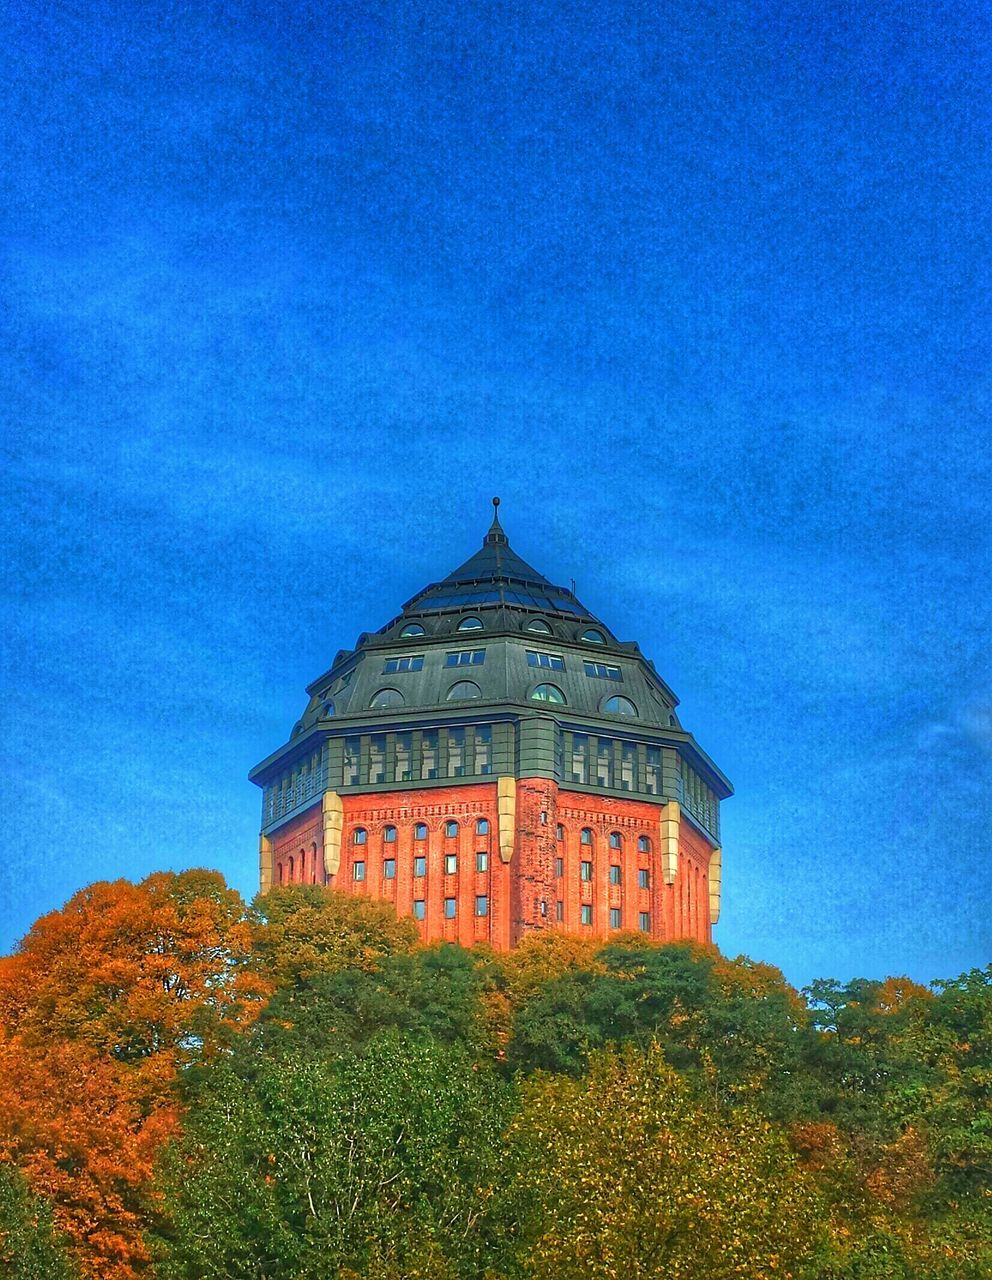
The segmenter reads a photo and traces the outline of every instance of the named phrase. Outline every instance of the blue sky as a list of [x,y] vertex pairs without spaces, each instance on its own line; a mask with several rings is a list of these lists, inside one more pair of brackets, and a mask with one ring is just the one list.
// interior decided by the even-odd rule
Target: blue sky
[[682,699],[682,718],[737,786],[724,811],[725,908],[719,945],[782,965],[788,977],[906,974],[925,981],[992,961],[989,913],[992,722],[989,652],[990,17],[984,4],[409,4],[27,4],[14,0],[2,18],[0,402],[4,411],[2,738],[6,831],[0,874],[0,950],[86,882],[171,867],[215,865],[247,896],[255,890],[259,800],[246,771],[283,741],[305,703],[303,688],[335,655],[476,549],[498,492],[513,547],[646,651]]

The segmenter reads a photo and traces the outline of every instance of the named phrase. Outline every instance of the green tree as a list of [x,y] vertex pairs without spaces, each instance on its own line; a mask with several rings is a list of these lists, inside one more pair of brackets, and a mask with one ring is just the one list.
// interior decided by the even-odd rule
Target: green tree
[[63,1240],[56,1235],[49,1206],[31,1192],[24,1177],[9,1164],[0,1164],[0,1275],[6,1280],[75,1280],[77,1272]]
[[218,1064],[187,1121],[185,1136],[166,1156],[159,1181],[166,1207],[158,1244],[160,1280],[216,1280],[258,1276],[289,1280],[317,1280],[346,1273],[416,1277],[483,1277],[502,1257],[506,1233],[494,1219],[501,1168],[500,1136],[508,1118],[512,1095],[508,1085],[460,1049],[408,1039],[390,1031],[374,1038],[361,1052],[341,1060],[292,1055],[269,1058],[248,1080],[227,1064]]
[[523,1225],[523,1274],[549,1280],[612,1280],[619,1275],[636,1280],[720,1280],[794,1276],[825,1244],[821,1221],[823,1205],[811,1179],[801,1171],[782,1137],[757,1115],[742,1109],[730,1113],[695,1099],[685,1081],[666,1063],[659,1046],[642,1051],[632,1048],[594,1054],[584,1079],[538,1074],[522,1085],[522,1108],[511,1128],[517,1202]]

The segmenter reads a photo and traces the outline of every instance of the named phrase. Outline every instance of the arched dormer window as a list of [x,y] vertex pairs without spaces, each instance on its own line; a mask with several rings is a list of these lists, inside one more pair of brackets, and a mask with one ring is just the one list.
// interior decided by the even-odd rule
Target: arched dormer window
[[457,627],[457,631],[462,632],[483,629],[483,623],[478,617],[472,616],[468,616],[461,619]]
[[632,717],[637,717],[638,711],[634,703],[624,696],[615,695],[606,699],[603,704],[603,710],[610,714]]
[[382,709],[403,706],[405,701],[401,692],[394,688],[384,688],[377,691],[370,702],[370,709]]
[[426,633],[424,627],[417,623],[410,623],[403,627],[400,633],[401,638],[424,636]]
[[335,714],[335,706],[333,701],[327,701],[322,708],[321,714],[323,718],[333,717]]
[[552,627],[543,619],[537,618],[530,621],[527,625],[526,630],[530,632],[536,632],[544,634],[552,634]]
[[479,698],[482,694],[481,688],[474,681],[460,681],[452,685],[446,696],[447,701]]
[[538,700],[556,704],[566,704],[566,697],[558,686],[545,683],[537,686],[530,695],[531,700]]
[[585,642],[599,644],[606,644],[606,638],[603,632],[595,628],[588,628],[581,633],[579,639]]

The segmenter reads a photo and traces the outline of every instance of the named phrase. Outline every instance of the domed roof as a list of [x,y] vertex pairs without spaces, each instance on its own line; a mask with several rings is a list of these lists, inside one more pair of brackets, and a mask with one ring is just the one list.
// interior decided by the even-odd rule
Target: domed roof
[[[508,609],[518,615],[522,612],[576,620],[597,621],[569,589],[554,585],[513,551],[498,518],[499,498],[494,498],[494,518],[479,551],[439,582],[429,584],[403,605],[403,613],[379,630],[378,635],[388,635],[423,617],[452,610],[483,609],[487,611]],[[514,625],[512,620],[502,619],[503,625]]]

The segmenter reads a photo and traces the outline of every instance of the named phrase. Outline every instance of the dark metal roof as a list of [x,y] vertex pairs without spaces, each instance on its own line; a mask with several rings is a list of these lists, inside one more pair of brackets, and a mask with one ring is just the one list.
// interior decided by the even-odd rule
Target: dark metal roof
[[568,589],[554,585],[513,551],[498,518],[499,499],[494,499],[494,518],[479,551],[439,582],[429,584],[403,605],[402,615],[379,630],[381,635],[400,621],[405,623],[422,614],[454,609],[485,607],[506,607],[543,614],[562,615],[569,619],[597,621]]

